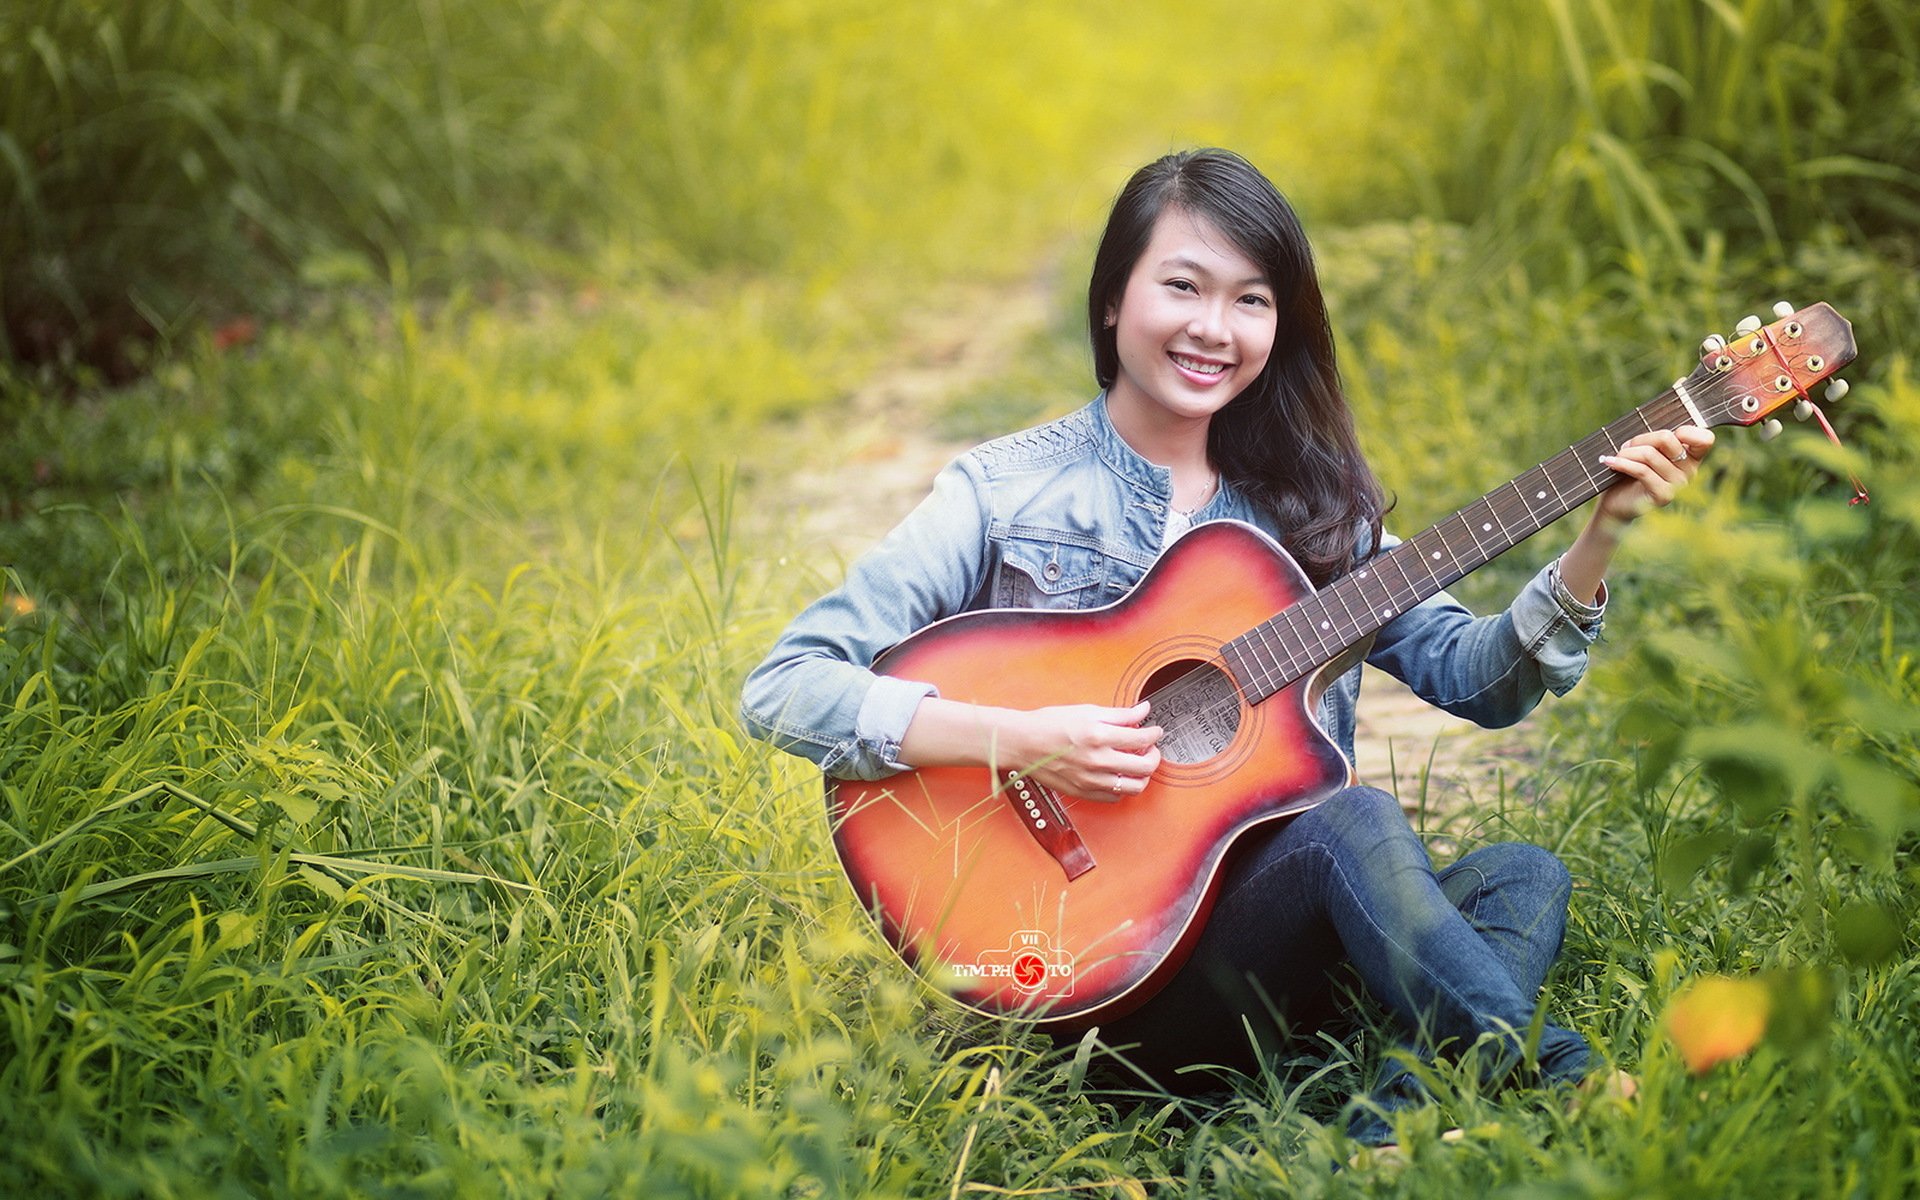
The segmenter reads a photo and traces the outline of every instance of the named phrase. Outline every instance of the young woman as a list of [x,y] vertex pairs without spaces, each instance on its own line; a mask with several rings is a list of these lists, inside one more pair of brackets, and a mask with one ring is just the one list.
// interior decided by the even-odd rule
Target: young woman
[[[1315,584],[1323,587],[1394,543],[1382,534],[1383,493],[1361,454],[1337,375],[1331,333],[1307,241],[1289,205],[1259,170],[1227,151],[1199,150],[1165,157],[1137,171],[1116,200],[1092,268],[1088,315],[1100,396],[1071,416],[969,450],[936,478],[930,497],[849,572],[844,584],[800,614],[744,685],[743,715],[754,732],[844,778],[875,779],[910,768],[946,765],[1017,767],[1068,796],[1125,803],[1159,767],[1161,729],[1148,723],[1148,705],[997,709],[947,700],[932,685],[873,674],[878,654],[932,621],[975,607],[1101,607],[1121,597],[1183,531],[1217,518],[1250,522],[1283,544]],[[1564,928],[1569,875],[1549,852],[1521,844],[1484,847],[1437,873],[1391,795],[1355,786],[1303,814],[1247,836],[1230,859],[1216,904],[1189,962],[1150,1000],[1100,1034],[1136,1068],[1170,1088],[1191,1087],[1188,1064],[1252,1068],[1258,1051],[1333,1018],[1348,964],[1419,1050],[1466,1047],[1491,1034],[1499,1071],[1517,1061]],[[1638,436],[1605,461],[1620,474],[1568,551],[1539,572],[1502,614],[1477,618],[1442,592],[1380,629],[1368,659],[1444,709],[1493,727],[1518,721],[1549,690],[1563,694],[1581,677],[1606,604],[1602,579],[1623,527],[1689,481],[1714,437],[1693,427]],[[1535,1048],[1541,1074],[1576,1081],[1589,1071],[1588,1046],[1578,1034],[1547,1024]],[[1325,690],[1316,718],[1351,759],[1358,665]],[[1418,1097],[1411,1076],[1396,1070],[1374,1093],[1387,1110]],[[1385,1142],[1390,1129],[1377,1113],[1362,1112],[1352,1131],[1361,1141]]]

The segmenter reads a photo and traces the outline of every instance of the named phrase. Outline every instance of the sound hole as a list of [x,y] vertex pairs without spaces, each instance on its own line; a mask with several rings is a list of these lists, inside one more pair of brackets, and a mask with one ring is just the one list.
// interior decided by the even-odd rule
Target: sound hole
[[1159,669],[1146,681],[1144,696],[1151,704],[1149,721],[1165,729],[1159,746],[1165,760],[1183,764],[1201,763],[1222,753],[1232,744],[1243,716],[1239,694],[1229,675],[1219,665],[1199,660],[1180,660]]

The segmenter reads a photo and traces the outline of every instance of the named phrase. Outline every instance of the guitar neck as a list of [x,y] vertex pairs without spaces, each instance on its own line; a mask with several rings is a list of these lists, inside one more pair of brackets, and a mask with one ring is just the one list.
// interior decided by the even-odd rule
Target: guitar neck
[[1636,409],[1384,553],[1379,554],[1325,588],[1223,646],[1223,658],[1250,702],[1258,702],[1313,672],[1400,615],[1598,495],[1623,477],[1598,460],[1641,433],[1705,422],[1687,391],[1691,380],[1683,380]]

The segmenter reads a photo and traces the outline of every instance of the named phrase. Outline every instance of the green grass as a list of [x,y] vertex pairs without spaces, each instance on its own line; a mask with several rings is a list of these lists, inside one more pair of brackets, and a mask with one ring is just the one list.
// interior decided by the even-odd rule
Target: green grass
[[[0,39],[9,68],[59,58],[97,115],[46,122],[78,150],[128,143],[137,106],[232,89],[195,129],[234,133],[230,161],[168,125],[130,170],[159,204],[231,217],[236,180],[335,174],[350,221],[303,212],[258,268],[300,311],[237,351],[188,331],[130,387],[69,390],[22,370],[0,380],[0,622],[0,1190],[26,1195],[1102,1195],[1903,1196],[1920,1187],[1915,833],[1920,752],[1920,607],[1909,585],[1920,529],[1920,387],[1898,333],[1920,319],[1916,242],[1900,224],[1915,83],[1897,6],[1566,4],[1487,23],[1461,10],[1394,22],[1366,7],[1241,22],[1215,73],[1167,83],[1176,17],[1098,24],[1007,6],[923,18],[852,6],[816,32],[808,8],[553,7],[534,38],[508,7],[271,9],[210,68],[205,33],[237,20],[195,4],[113,12],[126,70],[114,69],[105,9],[30,5],[1,19],[50,36]],[[1809,426],[1768,445],[1728,430],[1707,484],[1633,535],[1592,677],[1540,726],[1540,769],[1438,829],[1448,846],[1518,836],[1555,848],[1577,875],[1573,922],[1548,1003],[1644,1083],[1640,1102],[1569,1118],[1560,1095],[1482,1089],[1469,1069],[1435,1067],[1436,1105],[1401,1119],[1414,1163],[1400,1174],[1344,1171],[1343,1118],[1389,1043],[1377,1021],[1297,1050],[1208,1108],[1092,1089],[1082,1060],[1013,1024],[965,1022],[928,997],[880,945],[834,869],[814,776],[745,737],[732,716],[739,675],[834,571],[805,558],[784,496],[793,469],[833,461],[836,402],[891,365],[904,309],[959,304],[985,280],[1060,276],[1063,319],[928,424],[980,437],[1086,393],[1070,293],[1103,202],[1139,157],[1193,139],[1245,146],[1301,199],[1328,279],[1347,383],[1403,533],[1444,514],[1666,385],[1702,335],[1775,298],[1829,299],[1858,323],[1863,357],[1834,416],[1854,455],[1836,459]],[[1699,975],[1765,971],[1816,988],[1751,1056],[1692,1076],[1659,1026],[1668,999]],[[7,228],[74,254],[82,218],[48,200]],[[1464,589],[1492,605],[1567,533],[1550,532]],[[457,266],[475,245],[550,282],[524,291]],[[30,71],[8,69],[10,144],[38,145],[23,123]],[[233,264],[219,218],[182,283]],[[579,79],[503,116],[562,55]],[[281,139],[331,114],[340,127],[291,158]],[[214,183],[160,186],[194,146]],[[1848,510],[1840,465],[1865,475],[1875,502]],[[744,66],[716,93],[695,69],[727,55]],[[475,57],[423,52],[436,22]],[[1792,135],[1747,143],[1749,108]],[[142,235],[95,212],[113,247]],[[138,277],[101,252],[112,289]]]

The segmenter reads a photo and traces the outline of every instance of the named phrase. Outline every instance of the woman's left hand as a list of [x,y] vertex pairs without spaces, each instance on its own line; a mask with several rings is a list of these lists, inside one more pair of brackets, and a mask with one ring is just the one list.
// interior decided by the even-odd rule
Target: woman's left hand
[[1676,430],[1658,430],[1635,436],[1615,455],[1603,456],[1600,461],[1629,480],[1611,487],[1601,495],[1594,520],[1617,528],[1632,522],[1652,509],[1670,504],[1678,490],[1691,480],[1716,440],[1711,430],[1684,425]]
[[1561,577],[1571,596],[1586,604],[1598,603],[1603,578],[1625,527],[1655,507],[1665,507],[1693,477],[1716,439],[1709,429],[1685,426],[1678,429],[1647,432],[1632,439],[1616,454],[1603,456],[1600,461],[1625,478],[1601,493],[1593,515],[1560,562]]

